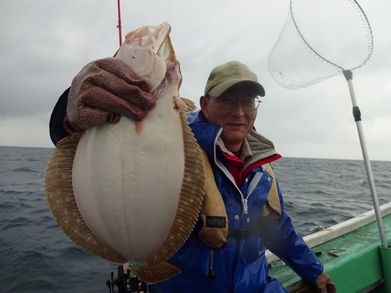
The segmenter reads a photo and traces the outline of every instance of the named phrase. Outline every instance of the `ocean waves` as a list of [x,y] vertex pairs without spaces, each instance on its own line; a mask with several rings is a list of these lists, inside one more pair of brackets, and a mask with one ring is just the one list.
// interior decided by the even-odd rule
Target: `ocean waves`
[[[34,293],[49,292],[109,292],[105,284],[111,272],[116,270],[117,265],[90,254],[77,246],[61,231],[50,212],[44,193],[44,175],[52,149],[0,147],[0,288],[0,292],[30,292]],[[298,231],[305,235],[335,224],[372,209],[372,205],[365,170],[361,161],[330,160],[283,158],[273,164],[284,198],[284,205]],[[372,164],[380,203],[391,202],[391,162],[376,162]]]

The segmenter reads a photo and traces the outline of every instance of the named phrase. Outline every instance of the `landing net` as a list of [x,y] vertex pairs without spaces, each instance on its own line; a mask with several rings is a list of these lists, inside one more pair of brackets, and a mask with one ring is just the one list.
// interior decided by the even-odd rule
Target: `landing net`
[[354,70],[363,66],[371,57],[373,50],[373,39],[372,30],[363,10],[356,0],[291,0],[287,19],[280,35],[269,57],[269,71],[277,83],[283,87],[290,89],[302,88],[319,82],[335,75],[344,70]]

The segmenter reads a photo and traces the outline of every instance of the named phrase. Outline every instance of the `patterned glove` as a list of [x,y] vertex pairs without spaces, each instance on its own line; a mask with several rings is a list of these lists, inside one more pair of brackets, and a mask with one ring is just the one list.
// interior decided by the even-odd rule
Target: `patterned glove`
[[72,82],[68,98],[67,114],[67,118],[72,128],[76,130],[83,130],[90,127],[103,124],[107,122],[111,123],[115,123],[119,121],[121,114],[137,121],[142,120],[150,109],[156,104],[156,98],[149,91],[147,84],[141,80],[137,80],[128,65],[119,59],[111,58],[106,58],[91,62],[84,67],[76,76]]

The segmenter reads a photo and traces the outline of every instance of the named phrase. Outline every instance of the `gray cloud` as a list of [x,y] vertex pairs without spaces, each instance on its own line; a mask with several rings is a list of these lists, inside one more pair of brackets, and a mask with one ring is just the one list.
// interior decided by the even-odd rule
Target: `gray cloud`
[[[274,45],[285,22],[290,1],[274,1],[244,0],[239,3],[233,0],[167,1],[148,1],[138,2],[122,0],[123,33],[143,25],[156,25],[166,20],[172,27],[171,37],[181,66],[184,81],[181,88],[181,94],[196,101],[203,92],[205,81],[211,69],[219,63],[236,59],[248,64],[259,76],[266,89],[267,94],[259,112],[256,124],[257,129],[275,142],[278,150],[285,156],[351,158],[361,158],[356,131],[351,112],[351,104],[346,82],[340,74],[314,86],[293,91],[282,88],[275,83],[268,70],[268,56]],[[33,0],[1,0],[0,5],[0,54],[1,58],[0,83],[0,145],[51,146],[47,133],[47,125],[51,110],[60,94],[68,87],[74,75],[87,63],[95,59],[111,56],[118,48],[116,1],[98,0],[69,0],[65,1]],[[388,13],[391,5],[387,0],[359,1],[370,19],[375,39],[375,50],[371,60],[362,68],[354,72],[354,83],[359,103],[363,113],[364,123],[372,158],[391,160],[391,155],[388,151],[391,145],[390,128],[391,122],[390,81],[391,59],[389,55],[391,40],[389,33],[391,22]]]

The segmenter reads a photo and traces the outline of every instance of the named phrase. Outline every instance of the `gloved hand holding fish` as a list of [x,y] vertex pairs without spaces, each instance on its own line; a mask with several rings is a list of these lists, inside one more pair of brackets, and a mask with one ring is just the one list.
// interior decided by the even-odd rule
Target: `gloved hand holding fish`
[[111,261],[120,263],[128,262],[133,272],[146,282],[153,283],[166,279],[180,272],[177,268],[166,262],[184,244],[197,222],[205,194],[205,171],[208,163],[187,124],[185,116],[186,106],[178,96],[182,77],[169,36],[170,27],[166,22],[157,27],[145,26],[129,33],[115,57],[96,61],[86,66],[74,80],[70,91],[67,113],[71,125],[78,130],[84,130],[65,138],[58,143],[47,168],[45,187],[49,205],[59,225],[74,242],[93,253]]
[[68,99],[67,115],[72,128],[78,130],[82,130],[109,122],[118,122],[120,115],[124,115],[137,121],[143,119],[146,115],[147,111],[155,105],[156,101],[156,97],[149,92],[149,88],[146,82],[142,80],[138,80],[131,68],[125,62],[118,58],[106,58],[91,62],[85,66],[73,80]]

